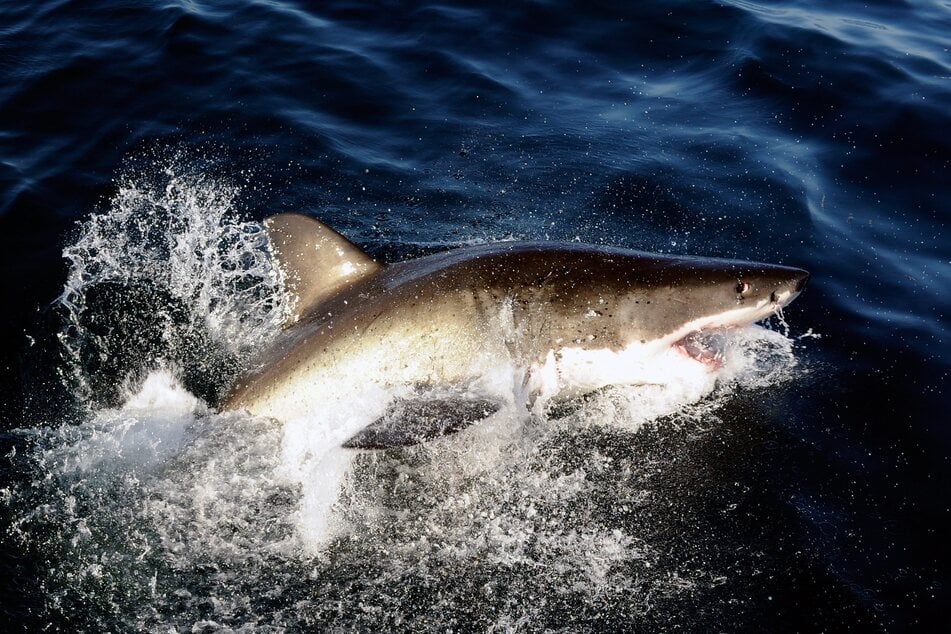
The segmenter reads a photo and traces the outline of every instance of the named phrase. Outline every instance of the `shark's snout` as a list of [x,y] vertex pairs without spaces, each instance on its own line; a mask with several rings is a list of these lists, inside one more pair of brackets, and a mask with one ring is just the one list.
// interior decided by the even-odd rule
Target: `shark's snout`
[[808,272],[799,268],[785,267],[778,267],[777,274],[772,279],[772,290],[768,296],[769,304],[775,307],[781,308],[792,302],[805,288],[808,282],[810,276]]
[[810,277],[809,273],[800,269],[794,269],[793,278],[785,285],[788,291],[777,296],[777,293],[774,292],[771,297],[773,301],[781,306],[786,306],[799,296],[806,287]]
[[795,287],[795,292],[800,293],[804,290],[808,282],[810,277],[809,273],[805,271],[801,271]]

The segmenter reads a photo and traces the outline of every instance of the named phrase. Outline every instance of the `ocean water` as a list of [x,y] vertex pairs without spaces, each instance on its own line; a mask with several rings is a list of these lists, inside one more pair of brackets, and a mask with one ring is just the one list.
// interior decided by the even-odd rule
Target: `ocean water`
[[[822,3],[721,1],[458,3],[121,1],[0,2],[0,298],[0,621],[9,631],[942,631],[951,597],[951,434],[947,415],[951,276],[951,3],[928,0]],[[391,262],[463,245],[517,239],[575,241],[790,264],[811,271],[810,286],[780,319],[734,337],[726,367],[714,378],[683,377],[664,386],[615,387],[533,417],[507,407],[482,424],[431,443],[315,465],[307,455],[321,444],[319,425],[268,421],[214,410],[214,403],[274,334],[289,305],[259,221],[285,210],[305,212],[335,227],[382,262]],[[379,414],[393,393],[337,397],[322,415],[326,420]]]

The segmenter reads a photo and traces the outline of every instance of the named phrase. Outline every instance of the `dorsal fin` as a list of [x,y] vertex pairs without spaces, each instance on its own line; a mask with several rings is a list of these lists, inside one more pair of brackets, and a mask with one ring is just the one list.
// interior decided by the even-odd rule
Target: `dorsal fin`
[[380,270],[382,266],[337,232],[315,219],[297,213],[286,213],[273,216],[264,221],[270,243],[278,262],[286,277],[289,290],[297,296],[296,304],[285,325],[294,323],[314,306],[355,282]]

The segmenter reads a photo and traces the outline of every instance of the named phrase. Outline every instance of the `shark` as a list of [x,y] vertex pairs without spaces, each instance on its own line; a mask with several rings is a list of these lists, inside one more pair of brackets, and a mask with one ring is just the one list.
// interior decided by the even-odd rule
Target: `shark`
[[719,342],[728,330],[751,325],[779,312],[802,292],[810,275],[801,268],[728,259],[649,253],[617,247],[575,243],[513,241],[467,246],[388,265],[381,264],[332,228],[305,214],[286,213],[270,217],[264,223],[275,259],[295,300],[282,332],[255,359],[252,370],[233,385],[220,407],[289,422],[319,415],[330,397],[352,395],[372,384],[382,389],[403,388],[386,409],[370,423],[358,416],[328,432],[331,442],[347,448],[374,449],[407,445],[452,433],[493,414],[505,396],[479,381],[503,366],[511,378],[507,398],[538,412],[554,399],[583,395],[611,385],[656,381],[666,373],[715,371],[721,360]]

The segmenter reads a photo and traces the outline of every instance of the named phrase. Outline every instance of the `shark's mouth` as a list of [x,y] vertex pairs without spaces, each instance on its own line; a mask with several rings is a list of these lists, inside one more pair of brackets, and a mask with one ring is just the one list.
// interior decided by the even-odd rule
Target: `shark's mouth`
[[732,327],[715,327],[694,331],[674,343],[674,347],[687,356],[716,370],[722,366],[727,345]]
[[677,338],[679,333],[672,336],[672,347],[686,356],[703,364],[713,370],[721,368],[724,364],[729,344],[738,330],[766,319],[775,314],[781,315],[782,308],[794,299],[799,293],[786,291],[780,294],[773,293],[770,298],[750,307],[745,307],[725,312],[707,319],[697,320],[686,325],[680,332],[688,332],[685,336]]

